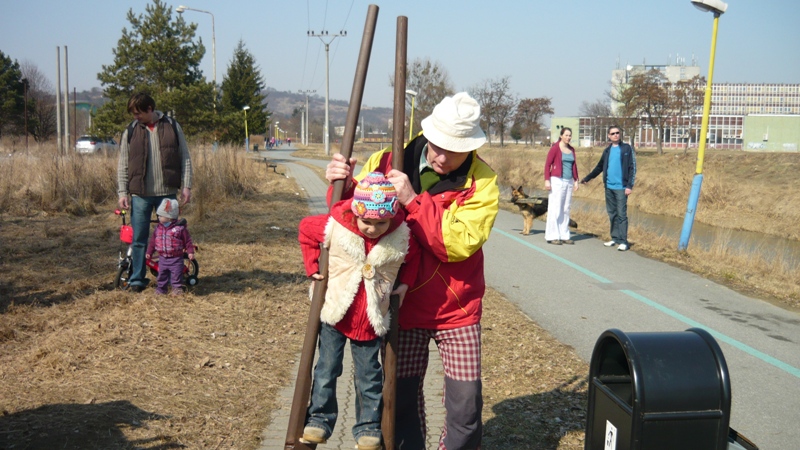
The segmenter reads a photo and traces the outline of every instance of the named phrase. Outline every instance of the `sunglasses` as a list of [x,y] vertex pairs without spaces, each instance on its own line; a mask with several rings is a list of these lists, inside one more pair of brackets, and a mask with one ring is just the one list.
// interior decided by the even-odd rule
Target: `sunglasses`
[[621,133],[619,132],[613,132],[609,133],[609,135],[618,135]]

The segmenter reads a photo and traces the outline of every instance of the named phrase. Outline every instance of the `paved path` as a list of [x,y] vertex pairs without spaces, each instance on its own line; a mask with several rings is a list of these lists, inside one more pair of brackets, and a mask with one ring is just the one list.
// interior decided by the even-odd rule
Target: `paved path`
[[[355,442],[351,431],[355,422],[353,376],[351,353],[345,350],[344,363],[344,373],[337,382],[337,398],[340,410],[340,416],[331,439],[326,444],[316,447],[320,450],[334,449],[341,450],[355,448]],[[270,162],[276,161],[280,164],[279,171],[286,170],[285,175],[296,180],[308,202],[312,214],[319,214],[327,211],[326,199],[327,185],[314,171],[303,165],[291,163],[292,159],[286,151],[263,151],[260,155],[269,157]],[[426,405],[428,416],[429,432],[427,438],[427,448],[435,448],[444,422],[444,409],[442,402],[443,373],[438,352],[434,344],[431,344],[429,369],[425,381]],[[284,447],[294,389],[294,382],[281,391],[279,397],[279,406],[273,413],[272,420],[262,436],[261,450],[276,450]],[[317,161],[305,160],[306,163],[324,166],[325,161]],[[293,372],[296,376],[299,363],[299,355]]]
[[[709,331],[721,347],[729,370],[732,389],[732,407],[730,425],[764,450],[800,450],[800,314],[746,296],[704,278],[657,261],[641,257],[633,251],[623,252],[604,247],[601,240],[585,235],[574,235],[575,246],[555,246],[546,244],[543,237],[544,222],[535,221],[532,235],[520,236],[522,217],[518,214],[500,210],[490,239],[485,246],[487,284],[497,290],[561,342],[573,346],[586,362],[590,360],[596,341],[605,330],[615,328],[627,332],[682,331],[696,326]],[[300,180],[303,175],[291,165],[292,174],[304,185],[313,185]],[[288,158],[288,152],[268,152],[272,157]],[[427,393],[440,392],[441,381],[437,381]],[[682,377],[681,373],[667,374],[668,368],[664,368],[664,376]],[[437,428],[442,421],[435,419],[430,422]],[[428,400],[428,405],[441,405],[439,401]],[[506,201],[510,195],[507,191],[503,196]]]

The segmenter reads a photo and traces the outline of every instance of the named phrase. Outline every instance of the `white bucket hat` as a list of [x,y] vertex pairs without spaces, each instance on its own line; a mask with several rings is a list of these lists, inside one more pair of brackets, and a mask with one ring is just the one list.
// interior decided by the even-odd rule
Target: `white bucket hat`
[[421,123],[424,135],[431,143],[445,150],[462,153],[469,152],[482,146],[486,141],[486,137],[480,126],[480,105],[468,93],[462,92],[449,97],[445,97],[440,103],[436,105],[431,115],[424,119]]

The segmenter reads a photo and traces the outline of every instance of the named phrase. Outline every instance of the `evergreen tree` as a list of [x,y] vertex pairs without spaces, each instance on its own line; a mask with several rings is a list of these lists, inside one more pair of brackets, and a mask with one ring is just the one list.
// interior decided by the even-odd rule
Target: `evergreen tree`
[[247,115],[248,133],[253,134],[262,134],[266,132],[267,122],[271,114],[266,110],[267,104],[266,99],[267,95],[262,93],[264,89],[264,82],[253,56],[245,47],[244,42],[240,40],[234,52],[233,57],[221,85],[222,94],[221,98],[222,116],[222,123],[220,127],[220,134],[222,142],[243,143],[245,138],[244,112],[242,107],[250,106]]
[[25,88],[25,81],[22,77],[22,73],[18,62],[5,55],[1,50],[0,52],[0,136],[6,134],[19,135],[24,134]]
[[147,5],[145,14],[136,15],[132,9],[127,12],[127,19],[131,25],[130,30],[123,28],[122,35],[114,51],[114,63],[104,67],[98,78],[104,88],[104,95],[111,100],[100,108],[94,121],[95,127],[100,135],[112,135],[121,132],[132,119],[127,110],[127,101],[136,92],[148,92],[156,101],[157,109],[175,117],[180,123],[187,137],[210,139],[214,129],[214,94],[213,83],[206,82],[199,66],[205,51],[201,38],[194,42],[197,24],[187,24],[179,14],[173,21],[172,11],[168,5],[160,0],[154,0],[152,5]]

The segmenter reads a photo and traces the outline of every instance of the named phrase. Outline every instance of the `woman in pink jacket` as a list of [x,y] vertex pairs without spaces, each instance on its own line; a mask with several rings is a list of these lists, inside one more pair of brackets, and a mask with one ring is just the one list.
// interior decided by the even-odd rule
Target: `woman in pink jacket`
[[578,190],[579,182],[575,149],[570,145],[572,130],[567,127],[562,127],[559,140],[549,149],[544,169],[545,189],[549,191],[547,215],[545,233],[545,239],[548,243],[556,245],[567,244],[574,244],[570,237],[570,232],[569,228],[572,193]]

